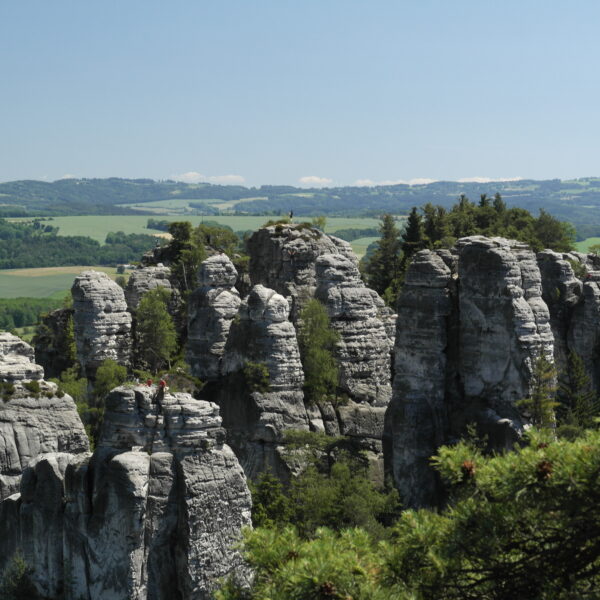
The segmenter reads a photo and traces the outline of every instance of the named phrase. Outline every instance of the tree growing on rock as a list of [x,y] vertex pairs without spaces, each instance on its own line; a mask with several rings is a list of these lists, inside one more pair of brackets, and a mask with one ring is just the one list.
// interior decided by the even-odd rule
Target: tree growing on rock
[[339,380],[339,370],[333,352],[340,337],[338,332],[332,329],[328,315],[324,306],[317,299],[312,299],[300,314],[300,328],[298,336],[301,357],[305,378],[304,390],[307,402],[312,404],[328,399],[335,395]]
[[166,367],[170,367],[170,362],[177,349],[177,336],[174,322],[167,309],[170,296],[170,292],[161,286],[144,294],[138,306],[136,314],[136,334],[139,357],[142,362],[146,364],[152,372],[156,372]]

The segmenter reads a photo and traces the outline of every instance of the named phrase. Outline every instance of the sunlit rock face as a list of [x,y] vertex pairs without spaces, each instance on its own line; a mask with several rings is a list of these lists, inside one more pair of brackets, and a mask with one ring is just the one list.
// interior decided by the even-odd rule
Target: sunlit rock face
[[183,394],[162,393],[155,387],[117,387],[107,396],[104,429],[95,454],[48,453],[40,455],[25,472],[20,491],[0,504],[0,569],[18,547],[33,570],[34,583],[45,597],[57,597],[62,590],[66,598],[162,600],[204,600],[210,598],[221,577],[232,574],[243,581],[249,576],[237,548],[242,527],[250,525],[251,499],[244,474],[234,454],[225,443],[218,406]]
[[[289,320],[289,306],[287,300],[277,292],[257,284],[240,306],[238,315],[231,326],[222,362],[222,370],[225,380],[218,397],[229,438],[248,476],[253,477],[268,468],[285,478],[290,474],[282,444],[286,429],[308,430],[309,424],[302,391],[304,378],[295,328]],[[263,370],[267,376],[262,383],[254,381],[248,370]]]
[[194,375],[205,381],[218,379],[221,375],[221,361],[232,321],[238,312],[241,301],[236,285],[238,273],[230,259],[224,253],[209,258],[203,262],[199,270],[198,286],[190,298],[188,305],[188,336],[186,348],[186,357]]
[[171,274],[171,269],[161,263],[155,266],[141,266],[131,272],[125,288],[124,293],[129,312],[135,312],[143,295],[148,292],[160,287],[164,288],[169,291],[171,295],[176,294],[175,303],[179,296],[175,289],[172,285],[170,280]]
[[74,331],[77,348],[77,357],[87,377],[93,379],[96,371],[104,360],[111,359],[122,365],[129,365],[131,354],[131,315],[128,311],[123,289],[105,273],[90,270],[82,272],[75,280],[71,289],[74,311]]
[[436,448],[463,435],[467,424],[474,422],[493,448],[509,448],[521,437],[526,420],[515,403],[530,394],[534,364],[541,355],[553,361],[554,343],[548,308],[542,297],[542,278],[533,252],[524,244],[499,238],[472,237],[459,239],[453,257],[426,250],[418,253],[408,270],[404,287],[398,301],[398,323],[395,350],[395,373],[393,398],[386,417],[386,435],[387,461],[405,501],[414,506],[436,503],[437,481],[427,462]]
[[0,332],[0,381],[4,382],[0,404],[0,501],[18,491],[23,472],[39,454],[47,452],[68,452],[75,453],[86,452],[89,448],[88,439],[74,403],[71,397],[57,390],[57,385],[43,380],[43,368],[33,362],[34,349],[15,335]]

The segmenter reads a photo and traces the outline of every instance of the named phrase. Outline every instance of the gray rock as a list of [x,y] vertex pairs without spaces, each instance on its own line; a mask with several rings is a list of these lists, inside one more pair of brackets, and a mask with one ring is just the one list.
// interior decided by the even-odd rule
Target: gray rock
[[225,254],[212,256],[201,264],[198,277],[199,286],[191,296],[188,305],[188,334],[186,354],[192,373],[203,380],[217,380],[221,373],[220,365],[231,324],[238,311],[241,301],[235,286],[237,278],[237,272],[233,264]]
[[32,347],[18,337],[8,332],[0,332],[0,381],[13,382],[25,380],[41,380],[44,375],[43,368],[35,363],[34,351]]
[[248,252],[250,256],[249,271],[252,284],[261,284],[274,290],[290,300],[292,322],[295,322],[300,311],[313,296],[317,285],[315,267],[316,258],[323,254],[337,254],[358,262],[348,242],[324,234],[316,229],[302,225],[282,224],[262,228],[252,234],[247,243]]
[[77,357],[87,377],[93,379],[97,369],[104,360],[111,359],[122,365],[129,365],[131,350],[131,314],[129,313],[122,288],[103,272],[83,271],[75,280],[71,290],[74,308],[74,330],[77,349]]
[[[4,499],[18,491],[22,473],[39,454],[49,452],[65,452],[76,453],[88,451],[88,439],[72,398],[67,395],[57,396],[57,385],[43,380],[43,369],[33,362],[33,349],[19,338],[9,333],[0,333],[0,379],[13,384],[13,391],[9,394],[4,392],[4,398],[0,400],[0,500]],[[39,393],[26,388],[30,381],[34,381],[39,388]]]
[[488,435],[491,448],[510,448],[521,434],[526,421],[515,403],[531,393],[533,367],[541,354],[552,361],[554,350],[549,311],[542,297],[542,279],[535,257],[525,244],[503,239],[474,236],[457,241],[456,276],[452,272],[455,262],[429,251],[418,252],[409,268],[398,304],[398,324],[395,354],[394,394],[386,418],[386,458],[405,502],[413,506],[435,503],[439,498],[435,476],[428,466],[428,459],[438,446],[462,435],[467,424],[475,421],[481,432]]
[[125,288],[124,293],[129,312],[135,312],[142,297],[146,293],[159,287],[165,288],[172,293],[177,291],[173,287],[170,280],[171,272],[170,268],[160,263],[154,266],[139,267],[132,272]]
[[[308,430],[309,424],[302,391],[304,379],[295,329],[288,319],[289,307],[287,299],[262,285],[256,285],[240,306],[239,317],[232,324],[222,360],[222,372],[227,378],[219,393],[219,403],[230,441],[247,475],[252,478],[265,469],[270,468],[285,478],[288,470],[280,448],[285,430],[290,429]],[[250,363],[263,365],[268,373],[268,391],[249,389],[243,370]]]
[[244,580],[248,573],[241,556],[234,546],[240,540],[241,528],[250,524],[251,499],[242,470],[232,451],[223,443],[224,435],[216,405],[181,394],[159,393],[156,387],[118,387],[108,396],[105,425],[99,446],[93,455],[46,454],[38,458],[25,473],[20,493],[12,496],[0,504],[0,569],[17,548],[21,548],[25,559],[34,569],[34,581],[41,592],[54,598],[62,587],[66,599],[88,598],[92,600],[167,600],[175,597],[184,600],[209,600],[221,577],[232,574]]

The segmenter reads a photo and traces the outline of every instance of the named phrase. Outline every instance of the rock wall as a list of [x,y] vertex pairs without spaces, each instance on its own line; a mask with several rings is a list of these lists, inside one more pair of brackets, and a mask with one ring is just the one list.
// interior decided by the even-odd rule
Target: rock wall
[[249,271],[252,285],[261,284],[274,290],[288,299],[291,311],[291,318],[295,322],[301,309],[314,295],[317,286],[315,265],[317,257],[323,254],[339,254],[352,260],[356,259],[349,243],[334,237],[326,235],[314,228],[289,224],[279,224],[262,228],[252,234],[246,244],[250,256]]
[[170,268],[160,263],[157,266],[151,266],[139,267],[132,272],[125,287],[124,294],[129,312],[134,313],[142,297],[147,292],[162,287],[170,291],[172,295],[175,293],[174,304],[177,304],[177,300],[179,295],[172,285],[170,280],[171,272]]
[[162,394],[154,387],[117,387],[107,398],[104,429],[99,446],[93,454],[76,455],[56,453],[40,455],[25,472],[20,494],[15,494],[0,505],[0,569],[19,547],[26,561],[34,568],[34,581],[44,596],[96,600],[204,600],[211,597],[220,577],[230,574],[245,579],[248,573],[240,555],[233,547],[240,538],[241,528],[250,524],[251,499],[242,470],[231,449],[223,443],[225,437],[217,405],[196,400],[187,394]]
[[198,276],[198,287],[191,296],[188,303],[188,336],[186,348],[186,356],[191,368],[192,374],[205,381],[218,379],[221,374],[221,361],[231,324],[238,311],[241,301],[238,291],[235,287],[238,274],[233,264],[226,255],[220,254],[209,258],[202,263]]
[[[18,491],[23,472],[39,454],[47,452],[69,452],[75,454],[89,450],[88,439],[71,396],[58,393],[56,384],[43,380],[43,369],[33,362],[33,349],[19,338],[9,333],[0,333],[0,381],[12,384],[12,389],[4,388],[0,401],[0,501]],[[33,381],[37,384],[28,389],[27,385]]]
[[426,250],[417,254],[407,273],[405,286],[398,301],[398,325],[395,352],[395,373],[393,398],[386,417],[386,436],[387,462],[405,502],[413,507],[435,503],[438,492],[434,473],[427,465],[428,458],[440,444],[449,442],[464,434],[466,425],[475,422],[494,448],[509,448],[521,436],[525,420],[515,403],[530,394],[532,370],[539,355],[553,360],[554,347],[548,308],[542,298],[542,281],[535,255],[523,244],[502,239],[476,236],[459,240],[456,259]]
[[96,370],[104,360],[111,359],[123,365],[129,365],[131,353],[131,318],[122,288],[104,273],[90,270],[82,272],[75,280],[71,289],[74,311],[74,331],[77,348],[77,357],[87,378],[94,379]]
[[[284,432],[288,429],[308,430],[309,424],[302,390],[304,379],[295,329],[289,319],[289,306],[287,300],[276,292],[261,285],[255,285],[246,299],[241,303],[238,316],[232,323],[222,361],[222,372],[225,377],[224,384],[220,386],[218,398],[230,442],[234,448],[247,475],[252,478],[267,468],[285,478],[290,474],[282,446]],[[264,390],[258,383],[253,387],[244,370],[252,365],[265,367],[269,375]]]

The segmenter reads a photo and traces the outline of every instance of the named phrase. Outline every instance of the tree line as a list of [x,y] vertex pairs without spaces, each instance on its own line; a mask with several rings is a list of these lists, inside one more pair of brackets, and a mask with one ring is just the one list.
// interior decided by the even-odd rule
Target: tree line
[[561,252],[567,252],[573,249],[575,231],[571,224],[560,221],[541,208],[537,217],[522,208],[508,208],[498,192],[492,199],[483,193],[478,203],[471,202],[466,196],[461,196],[450,210],[428,203],[420,209],[413,207],[402,231],[398,228],[392,215],[387,214],[382,217],[380,229],[381,238],[363,262],[362,267],[368,284],[380,294],[392,306],[403,283],[404,274],[412,256],[421,249],[451,248],[460,237],[476,235],[499,236],[526,242],[536,251],[546,248]]

